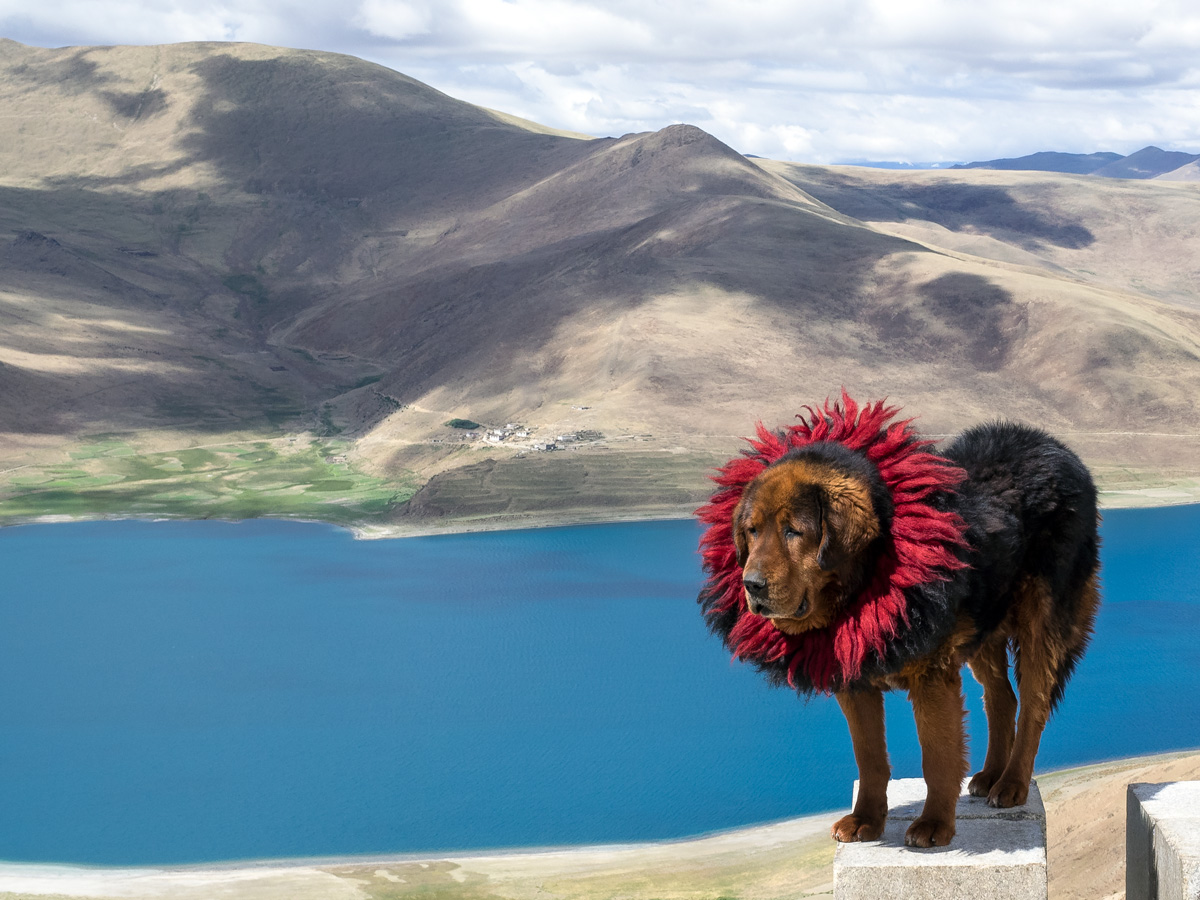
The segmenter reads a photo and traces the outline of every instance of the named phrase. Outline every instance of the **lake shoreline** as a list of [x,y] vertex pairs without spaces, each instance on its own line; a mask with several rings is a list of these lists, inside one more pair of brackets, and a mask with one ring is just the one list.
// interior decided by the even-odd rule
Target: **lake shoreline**
[[[114,867],[45,863],[0,862],[0,893],[87,898],[201,898],[217,892],[229,897],[289,896],[301,900],[364,896],[360,889],[368,881],[393,891],[372,896],[416,897],[437,883],[443,896],[476,897],[481,886],[495,885],[505,897],[537,896],[545,885],[572,886],[572,896],[599,897],[621,884],[626,895],[639,898],[674,888],[721,890],[731,872],[747,889],[745,896],[770,896],[760,889],[789,879],[800,897],[831,893],[833,844],[827,829],[842,811],[833,811],[679,839],[634,843],[467,851],[438,854],[398,854],[233,861],[164,866]],[[1067,768],[1037,775],[1047,809],[1052,894],[1123,876],[1123,816],[1103,815],[1123,800],[1125,782],[1160,779],[1173,780],[1200,775],[1200,750],[1181,750]],[[1085,857],[1076,858],[1068,847],[1077,826],[1069,822],[1082,822],[1092,829]]]
[[[0,528],[34,525],[111,521],[175,522],[180,521],[220,521],[234,523],[259,519],[327,525],[349,531],[356,540],[384,540],[414,537],[428,537],[617,524],[633,524],[693,519],[694,505],[688,504],[666,509],[658,507],[640,512],[617,512],[594,511],[574,513],[536,513],[468,519],[447,518],[414,524],[388,523],[345,523],[316,518],[283,515],[242,518],[112,514],[72,516],[59,514],[24,517],[0,523]],[[1164,488],[1149,488],[1135,491],[1100,491],[1100,512],[1119,509],[1147,509],[1200,504],[1200,495]]]
[[[660,509],[643,513],[607,514],[602,512],[577,514],[524,514],[520,516],[502,516],[467,520],[445,519],[443,524],[430,523],[418,525],[387,523],[347,526],[357,539],[370,540],[518,530],[661,521],[676,521],[694,518],[694,506],[688,504],[668,512]],[[1101,512],[1119,509],[1149,509],[1200,504],[1200,493],[1192,493],[1166,488],[1148,488],[1140,490],[1099,492]]]

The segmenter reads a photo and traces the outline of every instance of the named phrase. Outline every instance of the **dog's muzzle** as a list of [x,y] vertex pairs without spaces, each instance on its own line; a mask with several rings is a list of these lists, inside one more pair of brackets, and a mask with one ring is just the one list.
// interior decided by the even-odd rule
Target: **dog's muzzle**
[[760,572],[746,572],[743,577],[743,585],[745,589],[748,610],[753,614],[765,616],[769,594],[767,580]]

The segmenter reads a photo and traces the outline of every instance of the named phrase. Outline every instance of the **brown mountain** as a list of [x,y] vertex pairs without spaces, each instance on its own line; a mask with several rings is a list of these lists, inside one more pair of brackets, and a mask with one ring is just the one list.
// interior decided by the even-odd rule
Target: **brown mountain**
[[[1200,195],[1192,184],[997,171],[905,172],[802,166],[749,159],[687,124],[615,139],[570,135],[457,101],[398,73],[348,57],[233,43],[42,50],[4,41],[0,45],[0,391],[9,469],[100,433],[122,432],[177,447],[244,433],[295,433],[334,426],[353,442],[351,461],[379,475],[413,471],[430,480],[399,519],[680,512],[706,491],[705,467],[730,454],[757,419],[775,424],[845,386],[859,397],[891,396],[937,434],[1000,415],[1043,423],[1077,445],[1107,479],[1200,475],[1200,300],[1195,292]],[[443,424],[455,416],[493,426],[519,422],[534,433],[491,444]],[[574,449],[535,451],[549,441]]]

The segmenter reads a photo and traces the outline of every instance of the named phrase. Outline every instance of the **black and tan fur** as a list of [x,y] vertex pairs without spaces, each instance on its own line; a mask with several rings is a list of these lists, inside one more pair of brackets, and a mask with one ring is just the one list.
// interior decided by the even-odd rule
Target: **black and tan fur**
[[[885,748],[883,690],[906,690],[913,705],[928,791],[923,813],[907,830],[906,843],[916,847],[945,846],[955,835],[955,806],[968,765],[960,668],[966,663],[982,686],[989,733],[985,764],[969,783],[969,792],[1002,809],[1025,803],[1043,729],[1089,640],[1099,602],[1096,491],[1087,469],[1069,449],[1039,430],[1009,423],[970,429],[941,452],[968,475],[956,491],[938,495],[932,501],[958,513],[966,523],[967,547],[958,554],[967,567],[947,574],[947,580],[907,590],[910,620],[886,653],[872,658],[857,679],[837,685],[835,694],[849,724],[861,781],[853,812],[835,823],[831,832],[838,841],[876,840],[886,821],[889,765]],[[733,529],[749,610],[772,619],[780,631],[795,635],[827,624],[864,589],[886,544],[892,512],[887,492],[870,462],[854,451],[829,443],[798,448],[767,468],[747,487],[734,514]],[[1018,691],[1013,691],[1008,675],[1011,654]]]

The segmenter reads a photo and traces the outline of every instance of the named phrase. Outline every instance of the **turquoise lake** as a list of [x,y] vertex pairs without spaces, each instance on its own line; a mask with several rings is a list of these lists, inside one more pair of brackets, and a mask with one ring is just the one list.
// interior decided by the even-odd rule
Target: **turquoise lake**
[[[684,836],[845,807],[855,773],[846,727],[835,702],[769,688],[707,633],[694,601],[701,579],[694,522],[654,522],[366,542],[324,525],[263,520],[246,522],[106,522],[21,526],[0,530],[4,585],[0,616],[0,859],[124,865],[636,841]],[[1038,770],[1200,745],[1200,507],[1108,512],[1103,525],[1105,599],[1094,640],[1043,740]],[[889,747],[896,777],[921,774],[909,704],[894,695],[889,700]],[[985,744],[979,688],[967,674],[973,758],[980,764]]]

